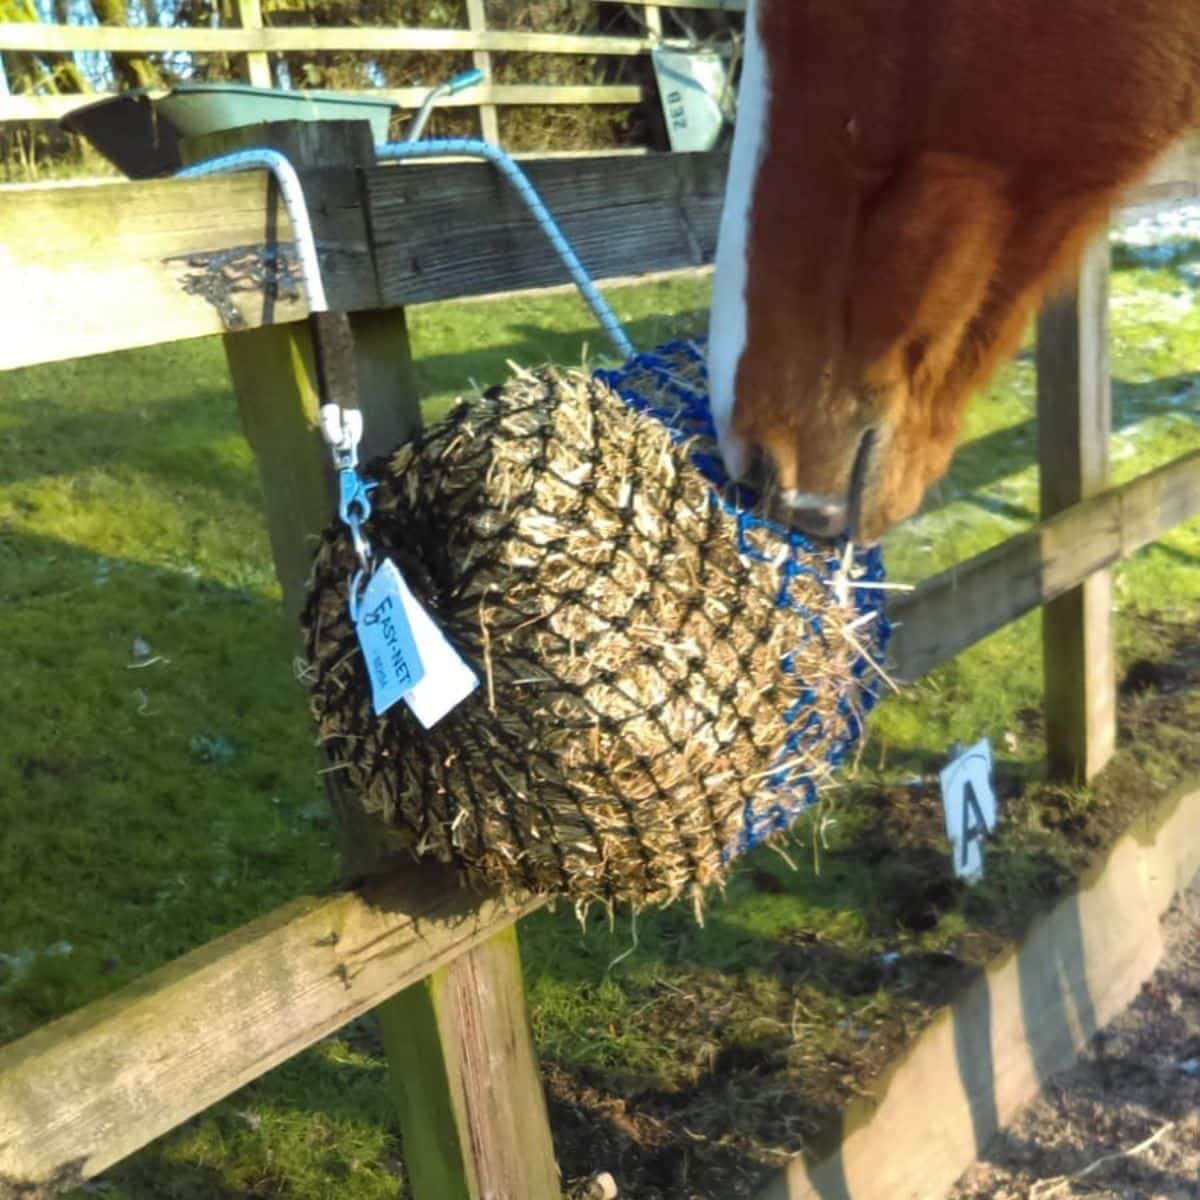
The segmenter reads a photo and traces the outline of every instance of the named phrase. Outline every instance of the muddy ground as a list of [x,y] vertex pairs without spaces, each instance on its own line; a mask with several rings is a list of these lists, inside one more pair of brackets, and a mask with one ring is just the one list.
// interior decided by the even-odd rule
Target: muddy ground
[[1093,1200],[1200,1200],[1200,887],[1194,887],[1174,905],[1164,921],[1168,950],[1160,967],[1131,1006],[1095,1038],[1090,1049],[1073,1069],[1053,1078],[1042,1093],[987,1149],[980,1162],[964,1175],[948,1200],[1064,1200],[1085,1196]]

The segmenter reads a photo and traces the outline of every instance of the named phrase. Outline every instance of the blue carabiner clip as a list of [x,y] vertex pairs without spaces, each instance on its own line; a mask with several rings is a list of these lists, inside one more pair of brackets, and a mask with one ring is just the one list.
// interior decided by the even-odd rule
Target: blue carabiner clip
[[372,507],[369,494],[378,484],[364,480],[353,467],[344,467],[339,472],[339,518],[352,529],[366,521],[371,517]]

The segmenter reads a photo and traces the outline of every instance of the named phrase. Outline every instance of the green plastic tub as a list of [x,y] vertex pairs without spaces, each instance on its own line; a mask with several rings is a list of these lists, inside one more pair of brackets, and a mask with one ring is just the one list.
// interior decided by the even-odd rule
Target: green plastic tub
[[182,164],[179,148],[180,140],[242,126],[277,121],[365,120],[370,123],[375,142],[387,141],[392,102],[319,91],[292,91],[226,83],[178,84],[166,92],[130,91],[74,110],[61,119],[64,127],[86,138],[98,151],[130,178],[148,178],[174,173]]

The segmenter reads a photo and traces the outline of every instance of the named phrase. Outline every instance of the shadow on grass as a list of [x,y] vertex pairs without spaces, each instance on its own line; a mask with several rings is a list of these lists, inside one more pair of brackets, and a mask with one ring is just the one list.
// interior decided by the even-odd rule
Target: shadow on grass
[[1152,553],[1164,556],[1181,565],[1193,566],[1200,565],[1200,556],[1189,553],[1162,541],[1153,543],[1149,549]]
[[[937,511],[956,499],[964,498],[977,507],[1019,520],[1037,520],[1036,507],[1008,503],[994,498],[972,494],[1037,463],[1037,422],[1032,418],[959,445],[943,485],[932,492],[922,513]],[[1133,383],[1116,379],[1113,383],[1113,430],[1119,432],[1132,428],[1149,416],[1171,409],[1171,398],[1185,395],[1200,384],[1200,372],[1179,374],[1145,383]]]
[[[338,873],[303,697],[292,673],[293,635],[276,603],[247,591],[0,527],[0,667],[13,717],[0,744],[0,882],[0,1043],[17,1038],[130,982],[295,897],[328,888]],[[309,1052],[147,1148],[108,1174],[113,1197],[245,1200],[254,1197],[347,1195],[384,1198],[401,1194],[399,1158],[382,1073],[333,1064]],[[157,660],[140,667],[131,651],[134,637],[145,638]],[[273,1111],[258,1130],[256,1105]],[[373,1154],[379,1161],[361,1170],[354,1163]]]
[[[258,507],[261,503],[257,474],[248,456],[242,464],[215,447],[236,430],[235,401],[218,342],[214,338],[185,347],[155,347],[21,370],[19,384],[6,384],[2,410],[17,422],[4,433],[6,446],[0,456],[0,485],[96,469],[128,468],[179,486],[200,482],[233,501]],[[446,408],[445,392],[471,394],[473,380],[482,390],[507,380],[511,373],[509,361],[532,367],[549,362],[578,367],[585,354],[613,354],[604,334],[583,309],[578,326],[559,331],[524,322],[504,327],[518,336],[501,344],[450,353],[422,354],[418,325],[416,367],[421,395],[438,397],[437,410]],[[683,332],[702,333],[708,317],[704,309],[636,318],[625,326],[636,346],[649,349]],[[196,372],[212,381],[206,386],[175,390],[165,401],[149,377],[186,373],[193,357],[200,365]],[[486,323],[486,310],[463,308],[473,324]],[[138,395],[129,400],[122,380],[138,378]]]
[[[0,456],[0,485],[99,469],[130,470],[167,482],[174,488],[203,483],[230,501],[259,508],[262,496],[253,464],[248,459],[241,463],[214,448],[232,434],[233,389],[201,388],[143,405],[95,406],[62,394],[71,384],[61,376],[59,363],[25,372],[27,382],[19,396],[5,396],[3,409],[19,423],[5,432],[6,446]],[[118,356],[129,360],[115,369],[139,370],[138,351]]]

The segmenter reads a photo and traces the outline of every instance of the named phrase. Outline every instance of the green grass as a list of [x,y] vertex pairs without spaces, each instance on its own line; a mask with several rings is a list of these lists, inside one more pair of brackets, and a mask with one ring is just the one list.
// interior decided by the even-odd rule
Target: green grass
[[[238,430],[219,342],[207,340],[37,368],[0,377],[0,671],[5,679],[0,777],[0,1042],[9,1040],[336,876],[338,870],[304,707],[292,670],[295,638],[280,616],[253,462]],[[799,1087],[837,1066],[864,1038],[909,1018],[911,1001],[884,987],[874,963],[888,949],[923,955],[968,939],[988,923],[978,898],[947,906],[927,928],[904,914],[915,888],[909,867],[855,857],[881,827],[851,785],[831,793],[820,824],[803,824],[793,841],[794,873],[767,851],[752,856],[699,930],[685,909],[643,916],[634,928],[628,916],[581,930],[568,910],[538,913],[521,927],[532,1018],[542,1056],[574,1078],[629,1095],[680,1096],[746,1064],[764,1064]],[[355,1024],[240,1092],[109,1173],[109,1198],[403,1196],[401,1152],[387,1105],[379,1047],[367,1027]],[[862,762],[844,775],[848,785],[894,780],[935,768],[951,741],[991,736],[1015,772],[1034,776],[1042,745],[1022,712],[1039,704],[1037,619],[1006,629],[879,708]],[[1032,366],[1017,360],[973,408],[963,450],[919,517],[888,538],[892,577],[914,581],[1028,526],[1037,511]],[[1116,477],[1123,480],[1200,444],[1200,314],[1174,271],[1122,270],[1115,277]],[[504,379],[507,361],[577,363],[608,349],[574,295],[428,307],[411,313],[411,333],[431,417],[459,393]],[[1124,613],[1200,614],[1200,524],[1193,521],[1121,566],[1117,588]],[[703,328],[708,283],[686,279],[616,290],[613,304],[640,346]],[[1043,887],[1054,833],[1022,808],[994,853],[993,902]],[[1138,622],[1120,625],[1126,655],[1144,651]],[[768,1119],[748,1096],[736,1120]],[[149,645],[151,659],[134,656],[135,638]]]

